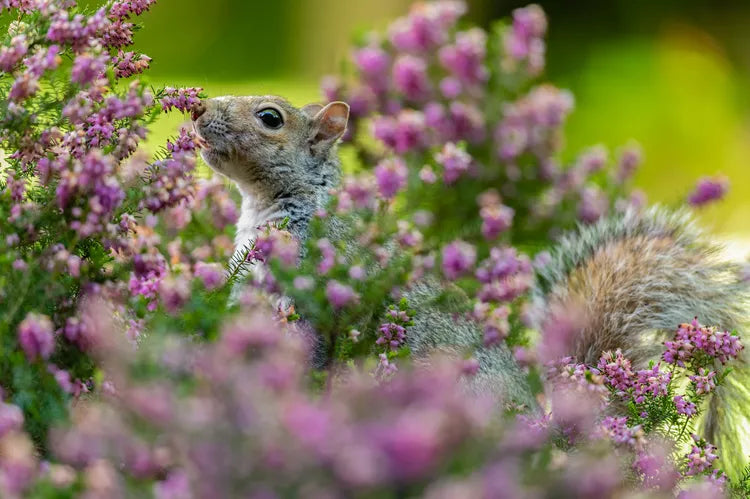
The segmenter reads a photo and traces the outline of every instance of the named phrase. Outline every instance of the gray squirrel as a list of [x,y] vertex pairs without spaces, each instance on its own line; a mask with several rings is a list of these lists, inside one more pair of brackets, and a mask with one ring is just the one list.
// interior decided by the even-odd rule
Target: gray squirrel
[[[722,259],[719,251],[685,214],[653,208],[641,213],[631,212],[605,219],[565,236],[553,250],[551,262],[540,270],[532,293],[533,309],[540,311],[535,321],[540,328],[548,318],[544,312],[575,303],[586,318],[569,355],[594,365],[603,351],[621,348],[636,366],[645,366],[661,352],[663,342],[679,324],[697,315],[702,323],[742,332],[747,324],[750,296],[747,286],[740,280],[738,267]],[[237,226],[236,247],[241,248],[256,237],[258,227],[267,222],[288,219],[287,229],[299,240],[305,240],[312,215],[327,204],[330,190],[339,184],[340,168],[336,144],[346,131],[350,107],[345,103],[311,104],[298,109],[278,96],[226,96],[206,100],[193,109],[193,125],[205,144],[201,154],[211,168],[235,182],[242,195],[241,215]],[[738,470],[750,453],[750,387],[742,384],[750,378],[750,371],[742,362],[712,397],[704,420],[706,437],[722,449],[725,467]],[[457,319],[434,304],[440,284],[429,280],[415,284],[406,294],[411,306],[419,311],[406,339],[415,357],[425,356],[436,350],[453,351],[479,344],[480,328],[468,319]],[[491,393],[505,403],[533,407],[537,406],[526,383],[524,374],[505,345],[480,348],[474,354],[480,369],[469,384],[472,390]]]

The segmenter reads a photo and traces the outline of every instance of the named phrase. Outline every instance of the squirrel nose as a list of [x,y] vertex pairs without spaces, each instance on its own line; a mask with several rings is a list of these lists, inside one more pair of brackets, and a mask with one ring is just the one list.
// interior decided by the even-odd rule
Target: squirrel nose
[[193,107],[191,111],[191,116],[193,121],[195,121],[199,119],[206,112],[207,108],[206,104],[202,101],[193,106]]

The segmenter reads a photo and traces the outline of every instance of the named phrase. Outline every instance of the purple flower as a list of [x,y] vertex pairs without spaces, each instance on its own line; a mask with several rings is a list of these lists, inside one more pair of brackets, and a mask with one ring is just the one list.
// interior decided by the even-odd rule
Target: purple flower
[[580,199],[578,207],[578,217],[582,222],[590,224],[595,222],[607,213],[609,205],[609,200],[605,193],[598,187],[592,186],[583,189],[580,194]]
[[18,406],[0,401],[0,439],[12,431],[18,431],[22,429],[24,420],[23,412]]
[[215,289],[221,286],[224,282],[225,277],[223,269],[221,265],[214,263],[209,263],[199,262],[195,264],[194,273],[202,282],[205,288],[209,290]]
[[654,368],[637,371],[633,383],[633,400],[637,405],[646,401],[646,396],[659,397],[667,395],[668,389],[672,376],[670,372],[661,372],[659,363],[652,367]]
[[152,59],[144,54],[137,54],[134,52],[124,52],[120,50],[117,56],[113,58],[112,62],[116,78],[127,78],[136,74],[142,73],[149,68]]
[[408,17],[397,19],[389,28],[390,41],[397,50],[405,52],[423,53],[435,48],[444,42],[446,37],[445,26],[449,24],[449,20],[456,14],[445,15],[448,9],[432,8],[428,5],[415,5]]
[[522,295],[529,289],[533,281],[533,267],[527,255],[519,255],[514,247],[500,248],[496,247],[491,249],[489,258],[483,261],[477,270],[476,277],[483,284],[477,296],[483,302],[510,302]]
[[75,83],[85,86],[90,84],[96,79],[104,75],[109,59],[108,54],[93,55],[85,53],[79,55],[75,58],[71,72],[71,80]]
[[18,326],[18,340],[28,359],[32,361],[38,358],[47,359],[53,353],[55,346],[55,339],[53,334],[54,328],[50,319],[45,315],[30,313],[26,317]]
[[480,216],[482,220],[482,224],[481,231],[484,238],[488,240],[492,240],[496,238],[502,233],[508,230],[512,224],[515,212],[512,208],[499,204],[485,206],[480,209]]
[[396,90],[403,94],[408,100],[418,102],[424,101],[429,97],[431,90],[431,85],[427,73],[427,65],[425,61],[417,56],[407,55],[401,55],[395,60],[392,72],[393,82]]
[[697,406],[692,402],[685,400],[683,396],[675,396],[673,399],[677,412],[686,416],[689,418],[693,416],[697,413]]
[[615,444],[620,445],[634,446],[643,441],[644,434],[640,426],[627,427],[627,417],[617,417],[607,416],[602,421],[601,426],[605,433]]
[[625,148],[621,151],[618,159],[617,168],[615,175],[615,180],[619,183],[623,183],[630,179],[643,161],[643,151],[636,143]]
[[474,246],[461,240],[457,240],[443,247],[442,254],[442,269],[445,276],[449,279],[454,280],[464,275],[469,272],[476,262],[476,250]]
[[171,87],[167,87],[164,92],[164,96],[160,100],[162,107],[165,112],[174,109],[184,112],[190,111],[194,106],[200,102],[200,95],[203,90],[204,89],[196,87],[175,89]]
[[396,350],[405,343],[406,335],[406,329],[401,325],[393,323],[385,323],[380,326],[378,330],[379,334],[376,344],[381,346],[385,346],[386,349],[392,350]]
[[336,252],[335,248],[327,238],[321,238],[315,243],[321,254],[321,258],[316,271],[321,275],[327,274],[336,262]]
[[686,476],[692,476],[700,474],[711,468],[714,462],[718,459],[717,448],[701,439],[696,434],[691,435],[694,443],[691,450],[687,455],[687,470],[685,473]]
[[405,162],[400,158],[392,158],[380,161],[376,167],[374,172],[376,181],[380,195],[384,198],[390,200],[401,190],[406,186],[408,175],[408,171]]
[[729,182],[727,178],[721,177],[710,178],[704,177],[699,180],[694,189],[688,196],[687,202],[694,207],[699,207],[712,202],[720,200],[725,196],[729,188]]
[[693,382],[697,395],[707,394],[713,391],[716,386],[715,380],[716,372],[714,371],[707,372],[704,368],[700,368],[697,374],[689,376],[689,379]]
[[573,97],[569,92],[560,90],[550,85],[543,85],[533,89],[525,96],[513,103],[505,106],[503,118],[496,130],[495,137],[498,144],[498,156],[505,161],[514,160],[525,152],[532,152],[536,157],[541,159],[546,158],[558,149],[559,145],[557,134],[558,130],[573,107]]
[[693,357],[695,350],[701,351],[725,364],[729,359],[737,357],[743,348],[738,337],[730,333],[703,326],[701,326],[696,319],[690,323],[684,323],[679,326],[673,341],[665,341],[666,350],[663,355],[664,362],[675,364],[681,367],[685,367],[685,363]]
[[503,39],[504,55],[503,68],[509,71],[515,70],[520,64],[524,64],[530,76],[536,76],[544,69],[545,48],[544,37],[547,27],[546,17],[542,9],[537,5],[530,5],[513,11],[513,24],[505,33]]
[[11,73],[28,51],[28,44],[26,36],[22,34],[13,37],[7,46],[0,47],[0,71]]
[[440,81],[439,87],[442,95],[449,100],[456,99],[462,93],[463,89],[461,82],[457,78],[453,77],[446,77]]
[[454,44],[442,47],[439,52],[439,59],[442,66],[451,72],[454,77],[470,86],[477,86],[483,84],[489,77],[489,72],[484,63],[486,55],[486,48],[487,36],[481,28],[474,28],[467,31],[457,33]]
[[113,18],[120,19],[125,19],[133,15],[139,16],[144,12],[148,11],[153,4],[156,3],[156,0],[119,0],[114,2],[108,14]]
[[618,348],[614,354],[610,351],[603,353],[597,365],[599,370],[605,378],[606,383],[613,387],[621,394],[625,392],[632,386],[634,373],[631,369],[631,364],[629,360],[624,357],[621,350]]
[[444,169],[443,176],[445,184],[452,184],[468,171],[472,163],[472,158],[468,153],[458,147],[453,143],[449,141],[440,152],[435,155],[435,159]]
[[336,310],[358,302],[359,298],[358,294],[349,286],[341,283],[335,280],[329,280],[326,286],[325,294],[328,301]]

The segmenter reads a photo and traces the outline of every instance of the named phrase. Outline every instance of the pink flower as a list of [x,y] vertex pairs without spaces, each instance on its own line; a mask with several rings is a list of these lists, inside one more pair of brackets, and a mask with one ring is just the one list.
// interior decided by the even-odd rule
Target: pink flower
[[326,297],[331,305],[336,309],[339,309],[355,303],[359,300],[358,294],[349,286],[341,283],[335,280],[331,280],[327,283],[325,291]]
[[378,345],[383,346],[390,350],[397,350],[400,346],[404,344],[406,337],[406,329],[401,325],[393,323],[387,323],[381,325],[378,330],[379,336],[375,343]]
[[427,73],[427,65],[425,61],[418,57],[410,55],[400,55],[394,63],[392,73],[393,81],[395,88],[405,96],[408,100],[418,102],[424,101],[429,97],[431,90],[431,85]]
[[96,79],[104,75],[109,59],[108,54],[94,55],[84,53],[79,55],[75,58],[71,72],[71,80],[75,83],[85,86],[90,84]]
[[489,77],[489,71],[485,65],[487,36],[481,28],[474,28],[467,31],[456,33],[454,44],[442,47],[438,54],[441,65],[452,73],[454,77],[468,85],[479,85],[485,82]]
[[726,194],[729,188],[729,182],[727,178],[721,177],[710,178],[705,176],[699,180],[694,189],[688,196],[687,201],[690,205],[697,207],[702,206],[715,201],[721,200]]
[[31,361],[38,358],[47,359],[53,353],[55,346],[55,339],[53,334],[54,328],[50,319],[45,315],[30,313],[26,317],[18,326],[18,336],[19,342],[27,357]]
[[694,442],[691,450],[686,457],[688,470],[684,473],[688,476],[692,476],[700,474],[711,468],[713,464],[719,457],[716,452],[717,448],[701,439],[697,435],[693,434],[691,436]]
[[696,404],[684,399],[683,396],[675,396],[673,399],[677,412],[686,416],[689,418],[693,416],[697,413],[697,408]]
[[0,438],[13,431],[17,431],[22,429],[24,420],[23,412],[21,410],[18,406],[12,404],[8,404],[0,401]]
[[213,263],[196,262],[194,270],[194,275],[202,281],[205,288],[209,290],[215,289],[221,286],[224,282],[225,277],[223,269],[221,265]]
[[472,162],[471,156],[467,152],[457,147],[454,143],[450,142],[443,147],[442,151],[435,155],[435,160],[444,168],[443,176],[445,184],[452,184],[462,176],[468,172]]
[[607,383],[622,394],[628,390],[632,385],[634,381],[634,374],[632,370],[630,361],[624,357],[621,350],[618,348],[614,354],[610,351],[602,354],[597,366],[599,370],[604,376]]
[[445,276],[449,279],[454,280],[468,273],[476,262],[476,251],[475,247],[468,243],[460,240],[457,240],[443,247],[442,254],[442,269]]
[[713,391],[716,386],[715,380],[716,372],[714,371],[707,372],[704,368],[700,368],[697,375],[692,375],[688,378],[694,383],[697,395],[707,394]]
[[200,95],[204,89],[196,87],[175,89],[177,88],[167,87],[163,96],[160,100],[162,108],[165,112],[174,109],[184,112],[190,111],[194,106],[200,102]]
[[380,195],[386,199],[392,199],[401,190],[406,186],[408,171],[405,162],[399,158],[384,159],[377,165],[374,172],[376,181]]

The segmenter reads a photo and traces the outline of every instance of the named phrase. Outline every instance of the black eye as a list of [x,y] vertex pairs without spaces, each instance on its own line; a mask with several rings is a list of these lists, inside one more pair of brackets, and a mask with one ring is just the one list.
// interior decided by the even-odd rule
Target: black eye
[[283,119],[278,111],[272,108],[267,108],[257,112],[256,115],[267,127],[274,129],[280,128],[283,124]]

